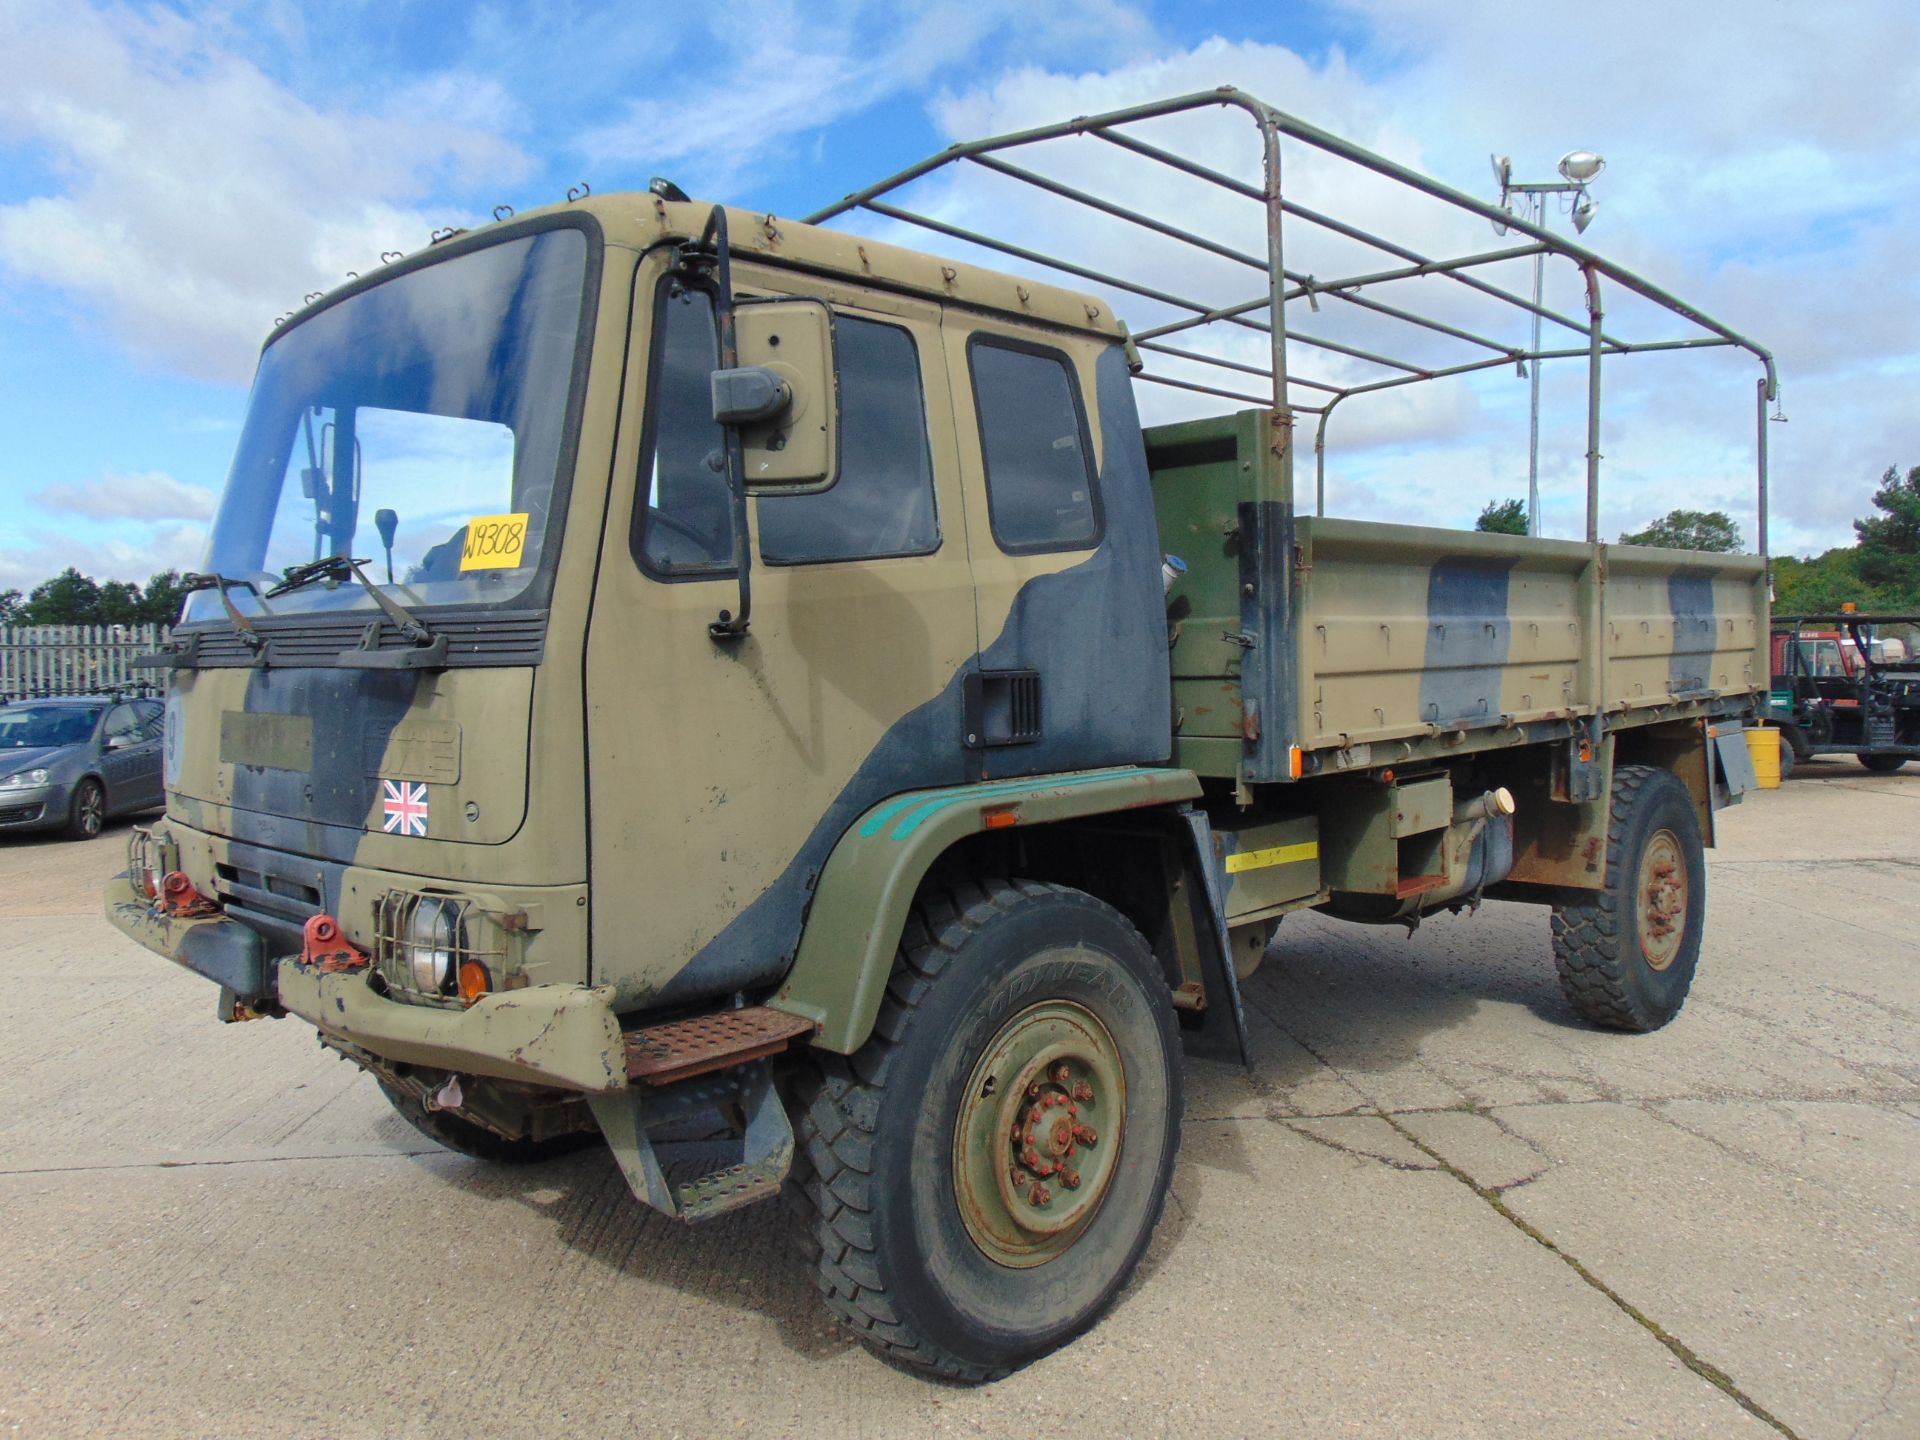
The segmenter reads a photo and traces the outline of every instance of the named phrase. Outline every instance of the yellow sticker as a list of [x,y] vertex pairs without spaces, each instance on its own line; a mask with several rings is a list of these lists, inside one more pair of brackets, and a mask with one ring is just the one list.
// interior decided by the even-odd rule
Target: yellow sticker
[[1302,862],[1319,858],[1319,845],[1312,841],[1264,849],[1237,853],[1227,857],[1225,867],[1229,874],[1242,873],[1246,871]]
[[525,512],[475,517],[469,521],[459,564],[460,571],[500,568],[515,568],[522,565],[530,514]]

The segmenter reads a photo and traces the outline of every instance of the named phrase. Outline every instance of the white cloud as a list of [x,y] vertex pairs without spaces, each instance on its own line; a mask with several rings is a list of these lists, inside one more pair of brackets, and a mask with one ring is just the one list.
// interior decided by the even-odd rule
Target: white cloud
[[339,284],[347,270],[369,268],[383,249],[416,249],[448,214],[424,208],[436,193],[525,174],[527,158],[486,121],[509,108],[496,86],[435,76],[393,94],[371,112],[320,107],[292,93],[222,42],[214,25],[200,27],[172,13],[19,0],[0,9],[0,140],[33,146],[61,182],[58,191],[0,206],[0,266],[14,278],[51,287],[93,308],[132,352],[166,368],[205,378],[243,381],[275,316],[297,306],[302,293]]
[[196,567],[205,548],[205,526],[184,522],[165,523],[81,538],[74,535],[36,532],[0,546],[0,588],[15,588],[25,592],[71,566],[98,580],[118,579],[144,583],[150,576],[168,569],[187,571]]
[[31,497],[42,507],[97,519],[117,518],[211,520],[217,499],[210,489],[182,482],[163,472],[129,473],[110,471],[97,480],[74,484],[53,484]]

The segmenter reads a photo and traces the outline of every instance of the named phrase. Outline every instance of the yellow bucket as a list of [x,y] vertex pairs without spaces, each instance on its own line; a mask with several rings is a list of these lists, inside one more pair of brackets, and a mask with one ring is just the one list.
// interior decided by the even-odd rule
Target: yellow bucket
[[1783,742],[1779,729],[1763,726],[1748,727],[1744,732],[1756,773],[1759,789],[1775,789],[1781,786],[1781,747]]

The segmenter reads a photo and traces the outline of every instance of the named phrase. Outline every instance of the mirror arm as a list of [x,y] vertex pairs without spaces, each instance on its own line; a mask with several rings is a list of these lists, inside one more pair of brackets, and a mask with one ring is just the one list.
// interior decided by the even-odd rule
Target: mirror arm
[[[736,612],[722,611],[709,625],[709,635],[716,643],[738,640],[748,632],[751,608],[750,561],[751,548],[745,487],[743,442],[739,425],[724,426],[727,478],[733,508],[735,557],[739,596]],[[739,361],[735,309],[732,292],[727,221],[723,205],[714,205],[696,248],[704,253],[712,245],[721,370],[738,369]]]

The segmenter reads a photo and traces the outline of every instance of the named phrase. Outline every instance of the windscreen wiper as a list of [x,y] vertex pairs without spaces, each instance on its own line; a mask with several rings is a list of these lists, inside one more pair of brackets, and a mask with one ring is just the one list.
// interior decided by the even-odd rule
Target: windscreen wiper
[[[264,662],[269,640],[235,604],[228,592],[232,589],[244,589],[254,593],[263,610],[267,609],[264,598],[252,581],[210,573],[188,573],[181,581],[179,592],[183,595],[215,589],[240,641]],[[189,669],[198,663],[201,634],[195,630],[179,637],[161,651],[135,658],[131,664],[138,669]]]
[[423,622],[386,594],[360,570],[366,559],[337,554],[287,569],[284,579],[265,593],[265,599],[274,598],[318,581],[353,578],[362,586],[412,647],[404,650],[381,650],[379,620],[370,621],[358,648],[341,653],[336,663],[352,668],[436,668],[446,663],[447,637],[434,634]]

